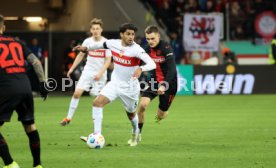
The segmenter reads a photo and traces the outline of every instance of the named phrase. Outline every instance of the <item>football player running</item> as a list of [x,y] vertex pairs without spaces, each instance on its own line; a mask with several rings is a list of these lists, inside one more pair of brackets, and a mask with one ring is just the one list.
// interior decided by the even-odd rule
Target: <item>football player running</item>
[[168,115],[168,111],[175,96],[177,91],[177,74],[176,67],[173,50],[170,45],[166,42],[160,39],[160,35],[159,30],[157,26],[152,25],[145,28],[145,34],[146,40],[148,44],[144,47],[145,51],[149,54],[152,60],[156,63],[157,67],[156,69],[149,71],[150,77],[151,80],[147,81],[147,88],[142,89],[141,98],[140,103],[138,108],[139,124],[139,142],[142,138],[141,135],[144,122],[146,109],[152,100],[158,96],[159,98],[159,104],[155,118],[156,122],[158,122],[163,119]]
[[[96,98],[93,103],[93,110],[94,129],[94,133],[101,133],[102,129],[103,109],[105,105],[113,101],[119,97],[123,104],[128,117],[131,123],[132,127],[132,134],[131,139],[127,142],[131,146],[136,146],[138,143],[138,117],[136,113],[136,109],[138,104],[140,89],[140,87],[138,79],[143,71],[147,71],[155,69],[156,65],[146,52],[139,45],[134,42],[135,34],[137,30],[136,26],[129,23],[125,23],[120,26],[119,31],[121,39],[117,39],[107,40],[103,43],[98,43],[87,47],[81,46],[77,46],[73,49],[85,52],[88,50],[92,50],[101,48],[110,49],[112,53],[112,55],[114,62],[114,69],[111,77],[111,81],[104,87],[100,93]],[[145,62],[143,66],[139,66],[141,61]]]

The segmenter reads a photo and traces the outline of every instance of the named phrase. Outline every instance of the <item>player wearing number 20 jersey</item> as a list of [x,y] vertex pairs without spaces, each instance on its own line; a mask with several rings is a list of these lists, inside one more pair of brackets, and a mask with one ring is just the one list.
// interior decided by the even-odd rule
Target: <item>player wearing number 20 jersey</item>
[[[31,91],[28,78],[26,74],[26,70],[24,66],[26,58],[31,52],[22,42],[18,41],[11,37],[0,35],[0,54],[1,52],[0,59],[1,59],[0,64],[0,76],[1,74],[0,82],[1,94],[9,93],[23,92],[27,93]],[[4,92],[4,91],[8,91],[9,92]]]
[[[10,154],[7,143],[4,138],[1,132],[1,128],[5,122],[9,121],[12,115],[14,110],[18,113],[18,120],[22,122],[24,128],[27,135],[29,139],[30,148],[33,158],[33,167],[41,167],[40,154],[40,143],[39,134],[36,128],[34,120],[34,114],[33,97],[31,91],[31,87],[28,78],[26,74],[26,70],[24,66],[25,60],[29,62],[33,67],[42,85],[44,87],[45,79],[42,67],[40,62],[36,56],[21,42],[12,37],[4,36],[3,33],[5,29],[4,21],[4,17],[0,14],[0,155],[5,165],[4,167],[8,167],[19,168],[18,164],[14,162]],[[41,87],[40,92],[45,101],[48,91],[43,87]]]

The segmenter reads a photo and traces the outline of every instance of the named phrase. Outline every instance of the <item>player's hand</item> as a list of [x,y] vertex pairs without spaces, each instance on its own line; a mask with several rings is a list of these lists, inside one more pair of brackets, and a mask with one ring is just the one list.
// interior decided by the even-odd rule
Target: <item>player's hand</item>
[[40,82],[39,89],[39,93],[40,91],[41,96],[43,99],[45,101],[48,95],[48,90],[46,89],[46,85],[48,85],[44,82]]
[[69,70],[67,73],[67,77],[70,78],[72,78],[70,76],[73,71],[74,70],[70,69]]
[[142,68],[139,67],[139,68],[135,70],[132,76],[134,79],[138,79],[141,75],[142,71]]
[[101,79],[102,75],[101,73],[98,73],[94,78],[95,81],[99,81]]
[[88,48],[80,45],[75,46],[72,50],[75,51],[87,52],[88,49],[86,49]]
[[157,91],[158,95],[162,95],[166,93],[165,92],[166,89],[162,84],[158,89]]

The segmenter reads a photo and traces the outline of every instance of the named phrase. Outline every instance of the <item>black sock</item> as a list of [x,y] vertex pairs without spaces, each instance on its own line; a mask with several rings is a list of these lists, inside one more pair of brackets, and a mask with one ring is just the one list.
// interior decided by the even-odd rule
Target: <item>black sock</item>
[[143,123],[138,123],[138,125],[140,133],[142,133]]
[[40,142],[39,135],[37,130],[27,133],[29,140],[29,144],[30,148],[33,158],[33,165],[34,167],[41,164],[40,155]]
[[12,157],[11,156],[9,151],[8,146],[4,138],[0,132],[0,155],[3,160],[4,164],[7,165],[11,164],[13,161]]

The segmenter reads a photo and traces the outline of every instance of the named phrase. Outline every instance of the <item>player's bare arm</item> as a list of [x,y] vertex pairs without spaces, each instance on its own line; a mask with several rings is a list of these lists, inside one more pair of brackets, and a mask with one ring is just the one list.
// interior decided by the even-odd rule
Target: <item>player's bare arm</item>
[[69,79],[71,74],[74,70],[79,64],[83,59],[85,55],[85,53],[81,52],[77,55],[77,56],[73,63],[72,67],[70,68],[67,74],[67,76]]
[[133,76],[133,78],[137,79],[141,76],[142,70],[142,68],[138,67],[140,68],[137,68],[134,72],[132,76]]
[[87,52],[88,51],[87,47],[79,45],[76,46],[71,50],[76,51]]
[[32,63],[32,65],[37,76],[40,82],[40,88],[39,86],[40,90],[39,88],[40,93],[43,98],[44,102],[47,99],[48,91],[45,87],[45,79],[46,81],[43,69],[41,63],[37,57],[33,54],[32,53],[27,56],[27,60],[31,65]]
[[92,45],[88,45],[87,47],[79,45],[76,46],[71,50],[76,51],[86,52],[88,51],[98,49],[107,49],[107,47],[105,47],[105,42],[103,43],[95,43]]
[[32,64],[33,67],[35,72],[36,73],[38,78],[40,82],[44,82],[45,80],[44,71],[43,73],[43,68],[40,61],[35,55],[31,53],[31,55],[30,53],[27,57],[27,61],[31,64]]
[[103,74],[107,69],[110,65],[111,61],[111,57],[106,57],[105,60],[105,62],[102,68],[95,77],[96,82],[97,81],[100,80]]

